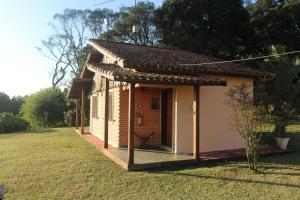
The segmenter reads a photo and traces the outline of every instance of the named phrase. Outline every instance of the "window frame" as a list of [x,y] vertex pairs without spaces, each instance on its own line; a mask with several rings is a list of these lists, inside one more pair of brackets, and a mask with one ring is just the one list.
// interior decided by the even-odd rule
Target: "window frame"
[[92,96],[92,118],[97,119],[99,119],[98,110],[98,96]]
[[109,91],[108,104],[108,122],[114,122],[114,98],[113,91]]

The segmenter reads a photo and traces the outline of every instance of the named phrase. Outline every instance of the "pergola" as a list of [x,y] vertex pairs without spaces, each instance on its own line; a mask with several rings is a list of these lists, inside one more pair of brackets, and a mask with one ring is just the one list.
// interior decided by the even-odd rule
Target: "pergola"
[[[105,79],[104,89],[105,91],[105,101],[104,105],[105,109],[104,130],[104,148],[108,149],[108,111],[109,89],[109,81],[113,81],[126,83],[129,90],[128,123],[128,164],[129,166],[134,164],[134,142],[135,98],[135,91],[136,84],[148,84],[171,85],[178,85],[193,86],[194,95],[193,102],[194,106],[193,119],[193,155],[194,159],[199,159],[200,127],[200,86],[226,86],[226,81],[208,76],[202,75],[195,76],[163,74],[139,72],[134,70],[126,69],[120,67],[114,64],[92,64],[88,63],[86,67],[89,71],[96,73],[100,73],[101,77]],[[81,99],[81,134],[84,134],[84,124],[85,111],[84,107],[87,91],[90,87],[93,80],[88,78],[83,78],[79,79],[74,79],[67,98],[76,99],[76,128],[78,128],[78,117],[79,99]]]
[[[90,87],[92,83],[93,80],[88,78],[84,78],[80,79],[73,79],[72,84],[72,86],[68,94],[68,98],[71,99],[76,99],[76,129],[80,128],[79,127],[79,104],[81,108],[80,107],[81,114],[80,112],[81,120],[81,134],[84,134],[85,121],[84,116],[85,118],[85,108],[86,92]],[[81,99],[81,103],[80,101]]]

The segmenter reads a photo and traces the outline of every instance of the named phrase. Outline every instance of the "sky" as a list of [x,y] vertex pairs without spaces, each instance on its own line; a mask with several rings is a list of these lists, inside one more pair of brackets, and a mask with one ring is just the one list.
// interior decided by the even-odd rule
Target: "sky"
[[[36,50],[36,47],[41,46],[41,40],[45,39],[51,34],[51,30],[47,24],[52,21],[53,14],[64,12],[62,11],[67,8],[80,9],[96,9],[95,5],[98,3],[108,1],[106,0],[0,0],[0,92],[4,92],[10,96],[22,95],[27,95],[47,87],[51,87],[51,70],[55,64]],[[125,6],[134,5],[134,0],[117,0],[101,5],[100,9],[105,7],[116,10],[123,5]],[[160,6],[163,0],[152,0],[156,6]]]

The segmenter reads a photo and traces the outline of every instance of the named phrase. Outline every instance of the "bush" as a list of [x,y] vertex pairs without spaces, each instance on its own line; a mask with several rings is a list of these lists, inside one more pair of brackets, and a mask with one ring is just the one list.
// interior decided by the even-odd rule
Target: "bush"
[[28,127],[28,123],[24,120],[18,116],[16,116],[11,113],[0,113],[0,133],[14,132],[23,131],[27,129]]
[[231,126],[234,131],[240,135],[245,145],[247,158],[249,167],[252,170],[257,171],[257,164],[261,147],[262,135],[264,131],[266,131],[267,127],[266,125],[269,121],[265,111],[262,106],[255,104],[251,95],[249,86],[245,84],[241,84],[240,86],[238,85],[231,88],[226,95],[227,95],[226,103],[232,108]]
[[23,118],[28,121],[31,127],[35,128],[56,127],[60,125],[64,122],[64,112],[66,108],[65,97],[64,93],[58,88],[48,88],[40,90],[40,91],[29,96],[24,103],[21,108],[21,113]]

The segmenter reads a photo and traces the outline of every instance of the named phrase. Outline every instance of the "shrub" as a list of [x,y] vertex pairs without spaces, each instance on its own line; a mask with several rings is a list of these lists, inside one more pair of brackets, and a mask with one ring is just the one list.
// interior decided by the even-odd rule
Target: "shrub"
[[231,126],[233,130],[239,134],[243,140],[246,148],[246,152],[249,168],[252,170],[257,171],[257,164],[261,148],[262,136],[263,133],[266,129],[266,123],[268,122],[268,118],[265,111],[262,106],[255,104],[251,95],[250,96],[249,88],[246,84],[242,84],[239,86],[235,86],[228,91],[227,96],[226,102],[232,109]]
[[28,121],[31,127],[34,128],[55,127],[61,125],[64,121],[64,112],[66,107],[65,100],[65,96],[63,92],[58,88],[48,88],[40,90],[40,91],[29,96],[24,103],[21,108],[21,113],[23,118]]
[[27,129],[28,127],[28,123],[24,120],[18,116],[16,116],[11,113],[0,113],[0,133],[14,132],[23,131]]

